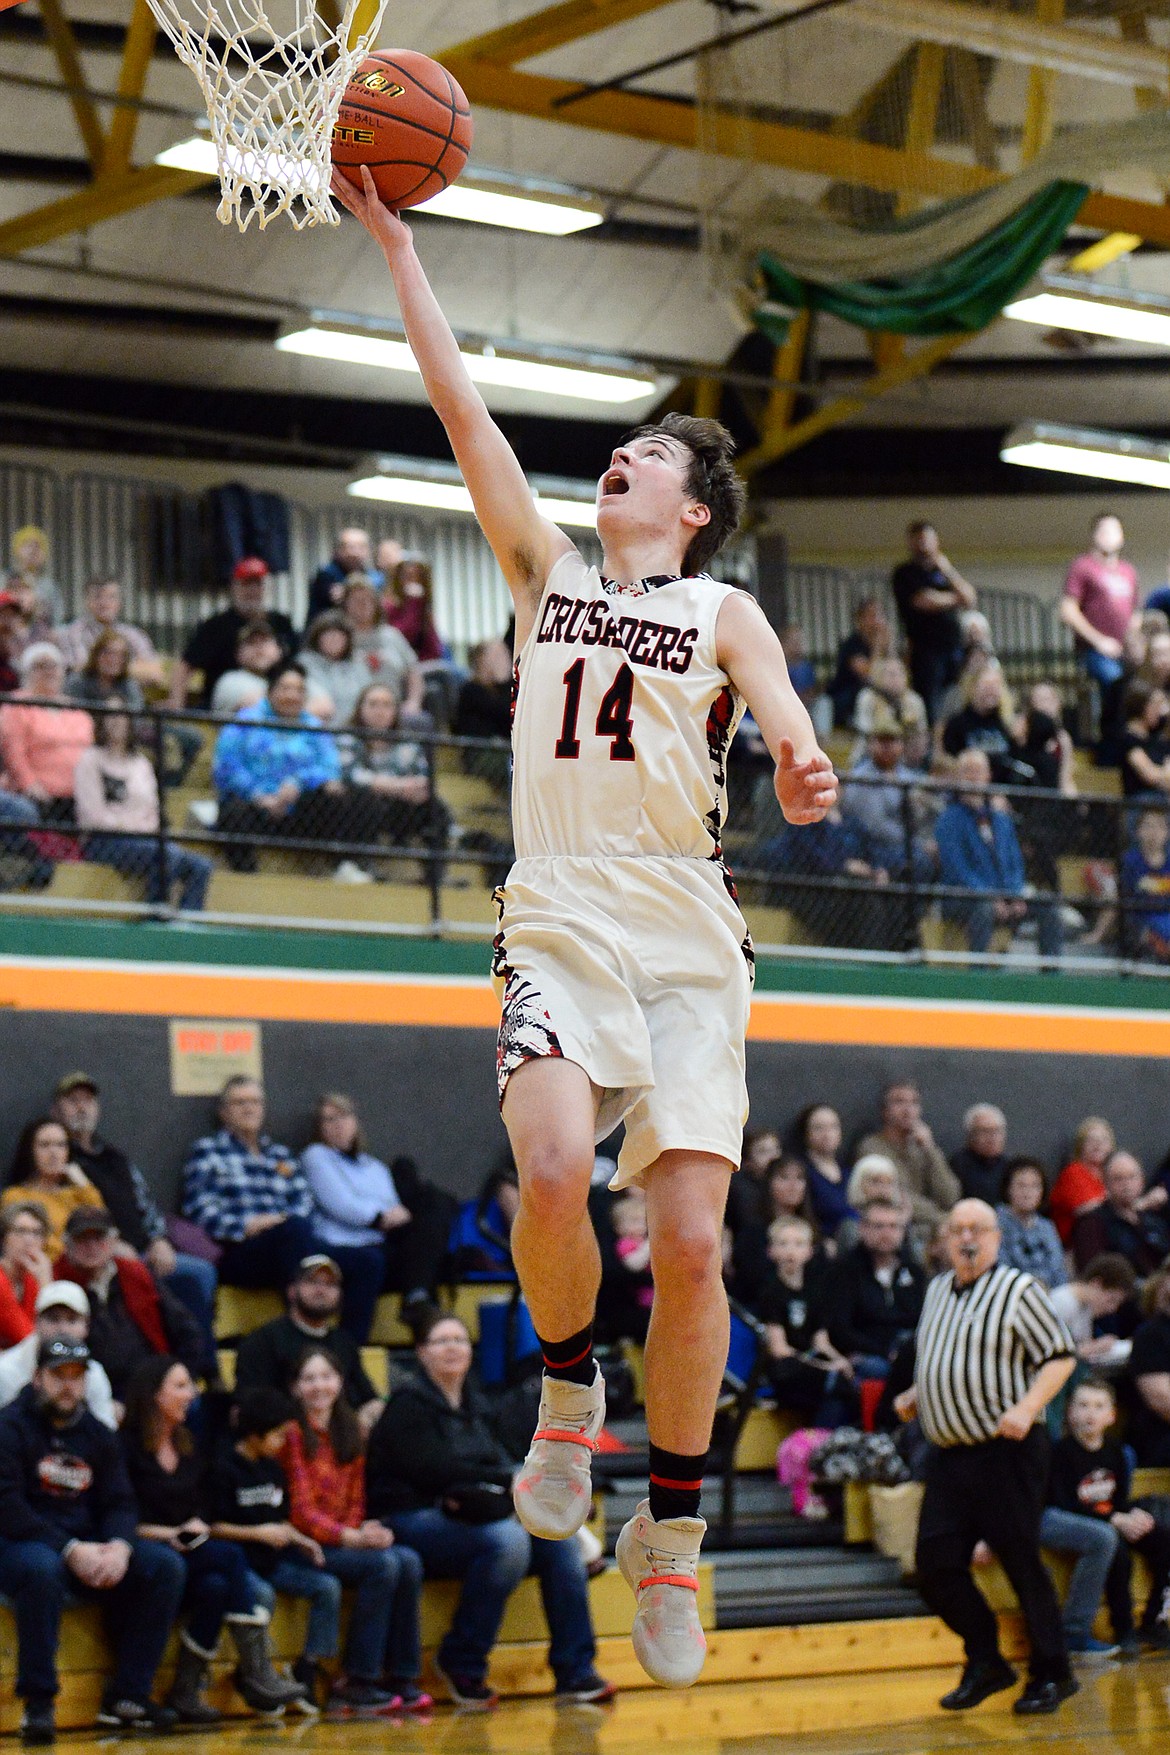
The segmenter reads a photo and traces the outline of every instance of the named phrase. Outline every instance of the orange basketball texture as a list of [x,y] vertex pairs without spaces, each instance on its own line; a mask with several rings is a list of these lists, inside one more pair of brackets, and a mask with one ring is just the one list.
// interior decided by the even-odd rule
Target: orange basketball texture
[[466,162],[473,138],[473,122],[468,102],[460,87],[441,65],[421,53],[407,50],[377,51],[366,57],[345,90],[332,136],[332,161],[355,186],[361,187],[360,165],[369,166],[382,201],[392,208],[409,208],[438,194],[457,178]]

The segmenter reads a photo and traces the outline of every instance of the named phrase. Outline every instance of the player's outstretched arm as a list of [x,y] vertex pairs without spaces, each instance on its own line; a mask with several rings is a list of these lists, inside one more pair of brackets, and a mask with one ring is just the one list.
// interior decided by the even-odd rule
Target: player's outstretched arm
[[516,647],[518,651],[534,618],[549,568],[573,544],[559,528],[541,516],[517,458],[469,376],[453,334],[417,258],[410,229],[380,201],[368,170],[363,166],[361,191],[334,169],[331,189],[339,201],[362,223],[382,249],[392,275],[408,341],[420,369],[431,405],[444,425],[474,505],[477,518],[509,584],[517,611]]
[[781,643],[758,605],[745,593],[729,595],[721,606],[716,626],[717,659],[747,703],[776,765],[775,790],[786,820],[794,825],[821,821],[837,800],[838,783],[829,758],[820,750],[809,714],[792,687]]

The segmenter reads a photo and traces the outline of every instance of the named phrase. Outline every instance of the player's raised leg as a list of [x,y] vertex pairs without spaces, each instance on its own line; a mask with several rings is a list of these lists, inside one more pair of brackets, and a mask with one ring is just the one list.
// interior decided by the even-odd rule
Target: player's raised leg
[[528,1060],[509,1077],[502,1110],[518,1171],[520,1203],[510,1239],[517,1272],[540,1341],[544,1363],[541,1405],[534,1440],[513,1486],[517,1515],[531,1534],[555,1540],[571,1536],[585,1523],[591,1504],[590,1461],[604,1417],[604,1384],[593,1356],[593,1320],[600,1278],[600,1256],[587,1205],[594,1160],[595,1091],[587,1075],[579,1065],[557,1057]]
[[632,1637],[639,1660],[652,1679],[669,1686],[687,1686],[699,1678],[707,1648],[697,1608],[699,1552],[706,1525],[699,1513],[701,1483],[707,1460],[716,1403],[727,1359],[730,1317],[722,1279],[721,1233],[732,1165],[714,1154],[673,1151],[663,1154],[644,1174],[655,1296],[645,1354],[645,1399],[650,1438],[650,1493],[621,1532],[616,1549],[619,1566],[639,1599]]

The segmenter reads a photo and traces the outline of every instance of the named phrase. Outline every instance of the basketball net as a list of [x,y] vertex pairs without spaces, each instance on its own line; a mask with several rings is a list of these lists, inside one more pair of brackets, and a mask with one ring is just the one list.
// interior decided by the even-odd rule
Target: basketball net
[[[245,231],[255,217],[261,229],[279,215],[286,215],[297,229],[318,223],[340,223],[330,198],[331,138],[343,91],[375,39],[388,0],[347,0],[342,18],[332,29],[310,0],[148,0],[151,10],[200,85],[207,108],[222,194],[217,217]],[[361,29],[351,42],[350,33],[360,8]]]

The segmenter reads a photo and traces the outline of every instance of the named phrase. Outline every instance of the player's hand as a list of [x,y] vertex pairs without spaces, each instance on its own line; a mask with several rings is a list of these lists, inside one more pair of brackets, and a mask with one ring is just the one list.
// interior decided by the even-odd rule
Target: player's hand
[[389,257],[412,242],[412,233],[396,213],[381,201],[368,166],[360,166],[362,184],[360,190],[334,166],[331,175],[331,192],[352,215],[357,218]]
[[814,823],[823,819],[836,802],[838,791],[838,782],[829,757],[818,749],[807,762],[796,763],[793,742],[787,738],[782,738],[775,776],[775,792],[786,821],[794,825]]

